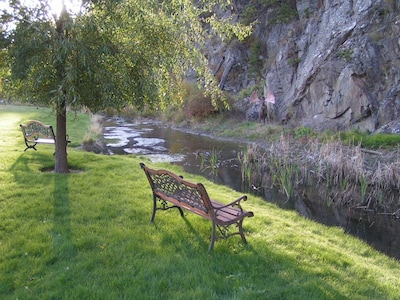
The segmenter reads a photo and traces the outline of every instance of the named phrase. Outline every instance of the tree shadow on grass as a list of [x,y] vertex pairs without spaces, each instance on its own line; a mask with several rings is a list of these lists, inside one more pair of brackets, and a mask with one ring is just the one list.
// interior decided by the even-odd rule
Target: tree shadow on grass
[[69,192],[69,174],[54,174],[54,182],[53,203],[54,207],[53,220],[53,228],[51,232],[53,239],[54,251],[57,258],[62,260],[71,258],[76,255],[76,250],[72,242],[71,215]]
[[[41,197],[41,199],[51,199],[53,202],[53,227],[50,233],[53,240],[55,256],[53,260],[69,258],[75,255],[75,250],[71,238],[71,217],[69,187],[69,178],[70,174],[56,174],[51,172],[54,170],[54,157],[49,151],[43,152],[36,151],[29,153],[22,153],[10,168],[15,182],[22,187],[38,184],[42,185],[46,185],[46,194],[32,195],[32,197]],[[46,178],[37,176],[38,171],[43,173]]]

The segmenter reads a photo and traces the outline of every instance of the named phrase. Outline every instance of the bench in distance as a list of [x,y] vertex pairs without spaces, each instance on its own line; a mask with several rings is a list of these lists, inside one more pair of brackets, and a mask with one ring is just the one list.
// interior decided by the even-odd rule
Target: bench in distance
[[[20,124],[23,134],[26,147],[24,151],[31,149],[37,150],[36,147],[37,144],[51,144],[55,145],[55,136],[52,125],[46,125],[39,121],[34,120],[24,124]],[[67,135],[67,144],[70,143]]]

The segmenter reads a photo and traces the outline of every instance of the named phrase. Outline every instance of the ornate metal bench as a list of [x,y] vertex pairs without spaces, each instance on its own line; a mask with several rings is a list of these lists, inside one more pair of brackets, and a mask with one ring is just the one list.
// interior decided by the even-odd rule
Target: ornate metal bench
[[[245,217],[253,217],[253,212],[244,211],[239,202],[248,200],[246,194],[228,204],[223,204],[210,199],[205,187],[200,183],[195,184],[184,180],[183,178],[167,170],[154,170],[147,167],[144,163],[140,163],[141,168],[143,169],[147,177],[151,187],[153,195],[153,210],[151,220],[154,223],[155,214],[157,210],[166,210],[172,208],[178,208],[182,217],[184,216],[182,208],[208,219],[212,222],[212,227],[211,242],[209,246],[209,251],[213,250],[214,244],[217,239],[225,239],[234,235],[240,235],[242,239],[243,243],[247,243],[243,230],[242,223]],[[234,232],[230,232],[231,225],[236,225],[238,230]]]
[[[38,121],[34,120],[24,124],[20,124],[23,134],[26,146],[25,151],[28,149],[32,149],[37,150],[36,147],[37,144],[55,144],[55,135],[53,129],[51,125],[46,125]],[[67,136],[67,144],[70,142]]]

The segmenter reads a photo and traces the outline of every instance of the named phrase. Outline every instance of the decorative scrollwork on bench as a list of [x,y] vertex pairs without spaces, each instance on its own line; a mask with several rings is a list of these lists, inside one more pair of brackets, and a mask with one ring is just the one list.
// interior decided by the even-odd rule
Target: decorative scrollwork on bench
[[[55,144],[56,140],[52,125],[46,125],[39,121],[34,120],[24,124],[20,124],[21,130],[22,130],[26,147],[24,151],[31,149],[37,150],[36,147],[37,144]],[[67,135],[67,144],[70,142]]]

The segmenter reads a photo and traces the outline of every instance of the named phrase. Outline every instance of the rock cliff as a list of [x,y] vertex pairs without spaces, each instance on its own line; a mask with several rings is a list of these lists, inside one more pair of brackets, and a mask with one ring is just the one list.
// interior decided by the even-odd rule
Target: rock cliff
[[[275,103],[271,109],[274,122],[296,126],[305,126],[320,130],[327,129],[336,130],[357,129],[373,132],[400,117],[400,0],[295,0],[282,1],[252,0],[235,0],[232,4],[229,14],[236,16],[238,20],[256,21],[254,33],[243,42],[233,41],[224,44],[212,42],[207,50],[210,63],[220,83],[220,88],[236,96],[243,90],[255,85],[259,87],[259,95],[266,97],[272,94],[275,98]],[[279,4],[287,10],[277,11]]]

